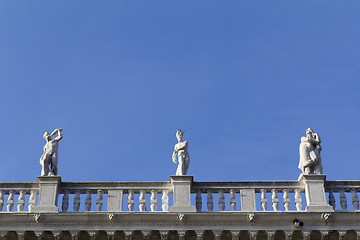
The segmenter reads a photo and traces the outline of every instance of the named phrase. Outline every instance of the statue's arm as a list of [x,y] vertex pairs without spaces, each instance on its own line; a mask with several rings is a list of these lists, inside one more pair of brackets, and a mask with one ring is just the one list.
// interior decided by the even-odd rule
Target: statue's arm
[[56,129],[49,135],[52,136],[56,135],[59,129]]
[[175,150],[177,151],[182,150],[186,150],[188,146],[188,142],[187,141],[183,141],[185,142],[181,142],[180,144],[177,144]]
[[58,141],[62,139],[63,135],[61,133],[62,129],[61,128],[59,129],[54,130],[57,131],[58,136],[55,138],[53,139],[57,141]]
[[176,153],[175,149],[172,155],[172,159],[175,164],[177,164]]
[[316,133],[312,136],[315,136],[313,138],[309,138],[309,140],[308,140],[311,144],[316,145],[320,144],[321,142],[321,141],[318,134]]
[[321,143],[321,140],[318,134],[316,133],[313,134],[315,139],[318,143]]

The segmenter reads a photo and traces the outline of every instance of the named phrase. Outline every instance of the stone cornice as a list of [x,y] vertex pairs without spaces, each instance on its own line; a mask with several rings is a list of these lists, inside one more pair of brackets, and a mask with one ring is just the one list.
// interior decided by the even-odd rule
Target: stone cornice
[[[7,231],[52,231],[54,232],[67,230],[71,231],[80,230],[105,230],[110,231],[123,230],[127,231],[140,230],[148,231],[153,230],[167,231],[168,230],[194,230],[201,231],[210,229],[215,231],[228,230],[232,231],[249,230],[276,230],[293,231],[297,229],[305,231],[318,230],[353,230],[360,231],[360,212],[338,212],[332,213],[329,219],[325,220],[322,213],[294,212],[269,212],[255,212],[253,221],[249,221],[249,213],[245,212],[223,212],[201,213],[184,213],[184,218],[180,221],[178,213],[164,213],[150,212],[144,213],[136,212],[112,213],[104,212],[66,213],[42,213],[37,215],[33,213],[0,213],[0,232],[3,233]],[[298,228],[294,227],[293,222],[296,218],[303,223],[303,226]],[[109,214],[113,214],[112,220],[109,219]],[[39,217],[36,223],[35,216]]]

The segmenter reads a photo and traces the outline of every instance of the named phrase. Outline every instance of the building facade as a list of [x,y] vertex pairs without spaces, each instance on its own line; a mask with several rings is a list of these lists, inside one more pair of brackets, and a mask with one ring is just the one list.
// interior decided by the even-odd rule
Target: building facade
[[38,176],[38,182],[0,183],[0,237],[5,240],[51,240],[55,239],[68,240],[105,240],[109,239],[120,240],[229,240],[258,239],[340,239],[351,240],[360,239],[360,225],[358,192],[360,191],[360,181],[326,181],[326,176],[322,174],[301,174],[297,181],[260,181],[200,182],[194,181],[192,176],[170,176],[170,181],[158,182],[63,182],[60,176]]

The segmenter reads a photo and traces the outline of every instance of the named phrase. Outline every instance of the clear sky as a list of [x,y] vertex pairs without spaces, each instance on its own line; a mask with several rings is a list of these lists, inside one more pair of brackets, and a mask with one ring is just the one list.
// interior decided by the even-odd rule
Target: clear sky
[[130,1],[113,0],[105,1],[81,0],[74,1],[2,0],[0,4],[0,160],[0,181],[35,181],[41,170],[39,162],[44,144],[43,133],[60,127],[64,129],[59,149],[59,173],[64,181],[166,181],[176,172],[176,165],[172,163],[171,156],[176,139],[174,134],[178,128],[185,130],[184,139],[189,141],[190,165],[188,173],[198,181],[223,180],[295,180],[301,172],[298,168],[300,138],[309,126],[322,137],[322,156],[324,171],[329,179],[359,179],[360,143],[360,94],[360,1],[309,0],[297,1],[238,0]]

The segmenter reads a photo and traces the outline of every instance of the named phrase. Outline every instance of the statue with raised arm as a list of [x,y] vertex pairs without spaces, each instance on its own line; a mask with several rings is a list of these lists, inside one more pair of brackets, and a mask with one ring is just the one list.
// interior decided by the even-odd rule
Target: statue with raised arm
[[174,147],[174,151],[172,155],[173,162],[176,164],[178,163],[178,167],[176,173],[176,175],[186,175],[189,166],[190,160],[189,154],[188,151],[188,141],[183,141],[183,133],[179,128],[176,133],[176,136],[178,140],[178,142]]
[[[58,171],[57,169],[58,157],[58,143],[62,138],[63,137],[61,133],[62,129],[60,127],[59,129],[55,129],[51,134],[49,132],[45,132],[43,136],[43,137],[46,141],[46,143],[43,150],[44,150],[43,154],[40,159],[40,163],[42,166],[41,176],[56,176]],[[54,139],[50,138],[55,135],[57,135]]]
[[322,174],[322,169],[321,158],[320,153],[322,149],[320,145],[321,141],[321,140],[318,134],[313,132],[314,131],[310,128],[309,127],[306,131],[306,135],[305,137],[301,137],[301,142],[299,147],[300,159],[298,168],[301,169],[304,174]]

